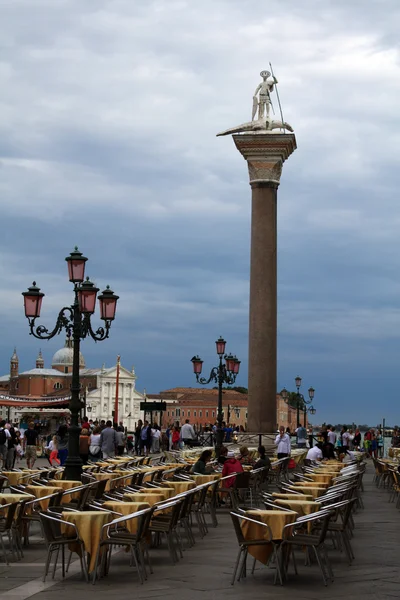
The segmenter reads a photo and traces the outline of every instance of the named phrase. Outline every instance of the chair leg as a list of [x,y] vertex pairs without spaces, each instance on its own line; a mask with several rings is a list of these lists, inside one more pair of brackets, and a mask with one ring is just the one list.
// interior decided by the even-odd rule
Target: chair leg
[[51,557],[52,552],[51,547],[48,547],[47,552],[45,567],[44,573],[42,581],[45,582],[49,569]]
[[54,579],[57,565],[59,553],[60,548],[58,545],[56,549],[56,554],[53,568],[52,579]]
[[244,548],[242,547],[240,547],[238,555],[236,561],[235,565],[231,582],[231,585],[234,585],[236,576],[240,561],[240,559],[244,550]]
[[254,558],[251,572],[252,576],[254,574],[256,563],[256,558]]
[[328,583],[321,558],[318,551],[317,547],[313,546],[313,549],[319,566],[322,574],[324,585],[326,586],[329,584]]

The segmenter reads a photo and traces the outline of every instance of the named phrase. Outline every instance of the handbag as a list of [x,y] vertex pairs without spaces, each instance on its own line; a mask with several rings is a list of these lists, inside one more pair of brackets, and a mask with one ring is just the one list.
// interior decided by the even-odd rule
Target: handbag
[[92,445],[89,447],[89,451],[91,455],[95,456],[100,453],[100,447],[101,446],[97,445],[92,446]]
[[292,458],[291,457],[288,463],[288,469],[292,469],[296,468],[296,464],[294,459]]

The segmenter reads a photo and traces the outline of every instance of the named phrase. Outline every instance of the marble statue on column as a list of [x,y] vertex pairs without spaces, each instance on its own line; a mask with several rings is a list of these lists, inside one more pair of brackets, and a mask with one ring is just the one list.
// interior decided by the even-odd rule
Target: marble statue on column
[[252,121],[244,123],[233,128],[228,129],[217,134],[217,136],[221,136],[244,132],[263,133],[272,132],[277,129],[293,132],[293,128],[288,123],[283,121],[283,119],[279,120],[271,119],[270,114],[270,110],[272,105],[271,100],[271,94],[278,81],[269,71],[263,70],[260,74],[263,80],[257,87],[254,94],[253,99]]

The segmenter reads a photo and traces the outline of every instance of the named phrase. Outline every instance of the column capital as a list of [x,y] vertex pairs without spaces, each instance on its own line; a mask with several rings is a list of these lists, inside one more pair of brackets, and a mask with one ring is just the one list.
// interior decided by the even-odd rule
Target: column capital
[[290,133],[253,133],[249,134],[238,134],[232,135],[237,148],[248,164],[250,184],[263,183],[271,182],[279,186],[283,163],[293,152],[297,148],[295,135]]

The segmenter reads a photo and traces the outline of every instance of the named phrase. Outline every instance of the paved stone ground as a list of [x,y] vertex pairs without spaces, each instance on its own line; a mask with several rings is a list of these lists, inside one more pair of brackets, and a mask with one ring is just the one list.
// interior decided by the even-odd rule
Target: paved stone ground
[[74,562],[68,577],[62,581],[58,572],[55,580],[48,579],[44,585],[41,581],[45,556],[43,543],[38,536],[27,549],[23,560],[8,567],[0,562],[0,600],[24,600],[32,597],[36,600],[66,600],[82,594],[86,600],[100,600],[111,595],[120,598],[136,594],[143,599],[150,598],[168,600],[209,600],[220,599],[227,591],[232,600],[241,599],[248,596],[255,600],[266,600],[274,598],[291,598],[312,600],[322,596],[326,599],[372,597],[376,599],[400,598],[399,540],[400,530],[400,513],[393,504],[389,504],[387,491],[377,489],[372,483],[372,465],[365,478],[364,509],[355,515],[356,529],[352,544],[356,558],[352,566],[348,565],[345,555],[333,550],[329,553],[335,574],[335,581],[327,589],[323,585],[319,570],[316,566],[306,567],[298,560],[299,576],[292,575],[284,587],[273,585],[274,571],[259,565],[254,575],[231,587],[230,582],[233,567],[237,553],[237,543],[228,514],[219,514],[219,528],[211,529],[203,541],[197,536],[197,544],[184,552],[184,558],[175,566],[171,565],[165,545],[151,552],[154,574],[141,586],[135,571],[129,567],[126,553],[120,552],[113,557],[109,576],[94,586],[88,585],[81,579],[79,561]]

